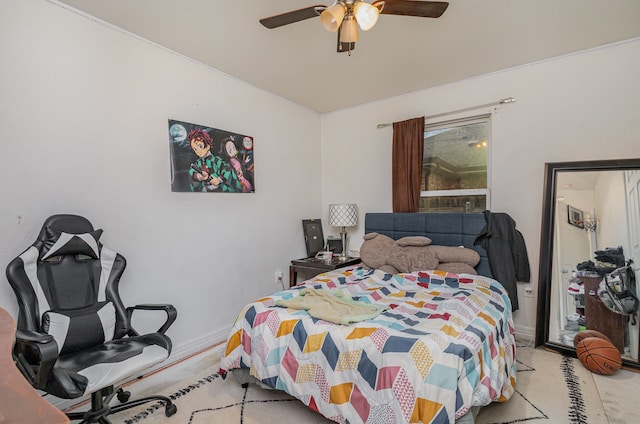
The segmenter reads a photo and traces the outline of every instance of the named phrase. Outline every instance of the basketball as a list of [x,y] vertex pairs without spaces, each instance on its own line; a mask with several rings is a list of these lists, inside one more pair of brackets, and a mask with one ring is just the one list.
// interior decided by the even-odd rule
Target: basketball
[[607,336],[600,332],[595,330],[583,330],[585,331],[581,331],[576,334],[573,340],[574,347],[576,347],[579,342],[585,338],[590,337],[594,337],[601,338],[610,342],[612,341],[607,337]]
[[621,355],[617,349],[610,341],[597,337],[586,337],[578,342],[576,346],[576,352],[579,360],[587,369],[595,373],[603,375],[612,375],[620,369],[622,364]]

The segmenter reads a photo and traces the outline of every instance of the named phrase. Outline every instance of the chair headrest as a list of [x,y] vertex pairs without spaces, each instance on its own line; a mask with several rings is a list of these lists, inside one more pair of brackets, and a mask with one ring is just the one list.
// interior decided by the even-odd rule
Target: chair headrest
[[59,214],[57,215],[53,215],[46,219],[43,224],[39,235],[38,240],[44,241],[47,237],[46,228],[48,227],[56,231],[74,234],[84,233],[93,231],[94,228],[90,221],[86,218],[81,216],[68,214]]
[[97,259],[99,256],[99,239],[103,231],[101,229],[86,233],[76,234],[72,234],[64,232],[59,232],[48,227],[46,229],[48,237],[44,242],[41,251],[41,261],[53,256],[62,255],[85,255]]
[[65,215],[54,215],[48,218],[44,223],[37,240],[41,246],[39,247],[40,253],[40,259],[44,260],[52,256],[63,255],[85,255],[97,259],[99,255],[100,248],[99,239],[102,233],[102,229],[94,230],[90,221],[81,216],[64,214]]

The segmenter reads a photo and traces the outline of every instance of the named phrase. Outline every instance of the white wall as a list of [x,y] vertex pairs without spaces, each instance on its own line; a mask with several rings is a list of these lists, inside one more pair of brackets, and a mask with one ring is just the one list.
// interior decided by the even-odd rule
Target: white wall
[[614,248],[622,245],[624,254],[628,258],[633,256],[630,240],[630,225],[627,214],[627,201],[624,171],[618,172],[602,172],[597,181],[594,194],[595,206],[598,217],[598,225],[597,229],[598,241],[598,249],[605,249],[609,247]]
[[[2,129],[0,148],[0,263],[3,267],[33,242],[45,218],[54,213],[72,213],[86,216],[103,231],[102,242],[126,256],[128,264],[120,289],[126,304],[171,302],[178,308],[178,320],[169,331],[176,352],[191,348],[193,344],[207,345],[222,338],[244,304],[279,288],[274,281],[275,269],[286,271],[291,259],[305,255],[301,219],[316,217],[321,209],[321,169],[317,159],[320,154],[320,115],[108,26],[43,0],[5,0],[0,15],[0,121]],[[177,119],[254,136],[256,194],[171,193],[170,181],[168,119]],[[0,283],[0,305],[16,317],[17,304],[3,272]]]
[[[495,109],[492,123],[491,167],[492,210],[507,212],[515,219],[526,240],[532,271],[532,282],[537,286],[544,166],[545,162],[640,157],[640,83],[640,38],[631,41],[479,77],[323,115],[322,128],[323,200],[325,204],[344,201],[358,203],[362,217],[365,212],[385,212],[391,210],[391,128],[376,129],[377,124],[399,121],[419,116],[436,114],[487,103],[509,96],[515,97],[517,102]],[[536,298],[523,298],[520,284],[520,309],[514,316],[517,331],[533,334],[535,328]],[[363,230],[363,224],[352,233],[352,249],[360,245]],[[473,114],[487,111],[477,110]]]

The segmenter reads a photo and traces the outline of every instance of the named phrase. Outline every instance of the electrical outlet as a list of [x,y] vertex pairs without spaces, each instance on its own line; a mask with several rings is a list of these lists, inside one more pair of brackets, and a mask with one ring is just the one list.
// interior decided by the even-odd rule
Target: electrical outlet
[[534,298],[534,292],[533,285],[525,285],[524,288],[524,297]]
[[283,272],[279,270],[276,270],[275,273],[275,283],[278,284],[282,284],[283,282]]

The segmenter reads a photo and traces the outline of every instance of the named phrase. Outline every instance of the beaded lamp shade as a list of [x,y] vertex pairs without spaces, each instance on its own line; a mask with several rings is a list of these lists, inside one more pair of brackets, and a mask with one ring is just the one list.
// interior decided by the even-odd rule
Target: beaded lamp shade
[[329,222],[331,226],[342,227],[346,227],[357,226],[358,222],[357,211],[357,204],[331,204],[329,207]]
[[358,221],[357,212],[357,204],[329,204],[329,225],[337,227],[341,227],[341,231],[340,231],[343,249],[340,258],[342,260],[347,260],[347,242],[346,227],[350,227],[357,226]]

